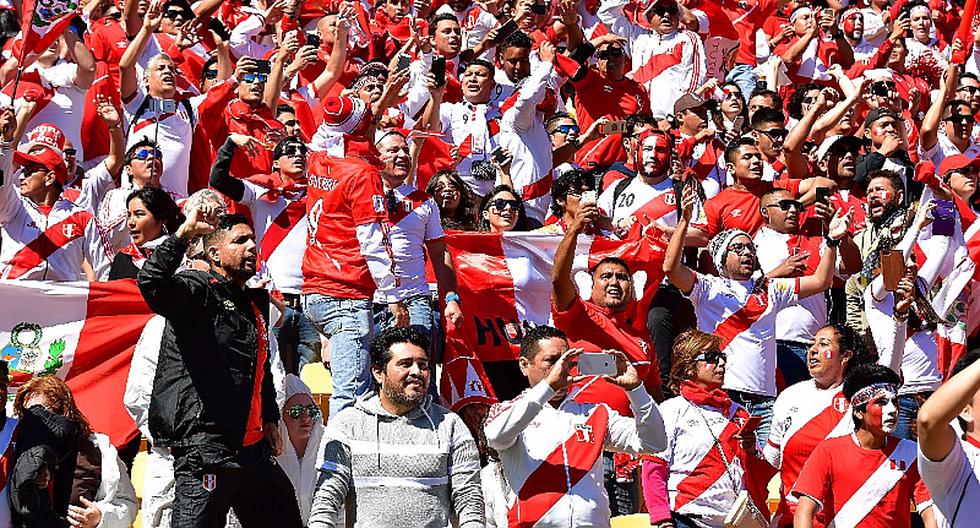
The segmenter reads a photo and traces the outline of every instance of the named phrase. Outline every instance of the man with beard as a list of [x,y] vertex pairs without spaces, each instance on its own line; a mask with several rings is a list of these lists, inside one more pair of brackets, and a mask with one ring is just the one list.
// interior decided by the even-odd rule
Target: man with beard
[[485,526],[484,505],[479,476],[480,467],[477,446],[461,418],[433,402],[427,392],[430,375],[427,336],[410,326],[384,330],[371,345],[371,370],[376,389],[360,397],[355,404],[330,418],[322,455],[322,462],[310,518],[310,528],[342,526],[340,521],[346,510],[347,521],[356,520],[358,526],[406,526],[432,528],[453,525],[462,528],[481,528]]
[[720,276],[697,273],[680,261],[696,197],[694,193],[686,190],[682,200],[681,217],[669,243],[664,263],[664,271],[669,279],[694,305],[700,331],[723,336],[722,349],[728,357],[724,387],[733,400],[744,406],[753,414],[763,419],[756,433],[761,446],[766,442],[776,393],[776,355],[775,328],[777,314],[786,307],[797,304],[798,300],[823,292],[831,285],[839,247],[847,232],[850,215],[835,215],[828,227],[825,241],[826,247],[813,274],[794,278],[777,278],[759,277],[757,273],[759,266],[758,252],[749,233],[739,229],[725,229],[712,239],[709,248],[712,260]]
[[[589,526],[608,526],[610,515],[609,498],[602,486],[602,450],[608,450],[640,455],[649,455],[664,449],[667,443],[663,420],[656,405],[645,389],[640,375],[624,353],[618,350],[604,350],[616,357],[616,374],[600,377],[606,384],[616,387],[628,396],[628,410],[634,415],[630,419],[605,403],[585,403],[570,387],[586,377],[572,374],[582,355],[583,349],[569,347],[568,339],[562,331],[548,326],[539,326],[527,332],[521,342],[520,366],[531,387],[512,400],[492,405],[485,427],[488,445],[499,453],[504,474],[509,525],[516,526],[558,527]],[[606,265],[607,269],[617,269],[620,265]]]
[[843,396],[850,401],[855,430],[852,434],[825,440],[818,445],[803,467],[793,491],[798,500],[794,521],[794,528],[811,528],[815,526],[874,526],[904,528],[911,526],[910,502],[914,502],[927,528],[937,527],[932,501],[918,471],[916,443],[893,436],[898,417],[898,391],[901,381],[898,375],[887,367],[875,364],[864,364],[854,368],[843,382]]
[[[277,428],[280,416],[272,378],[268,330],[263,312],[244,286],[256,273],[257,250],[253,231],[244,215],[216,215],[213,204],[192,209],[184,223],[151,254],[136,279],[148,307],[166,318],[154,380],[148,419],[154,446],[169,447],[174,457],[175,495],[173,527],[222,528],[231,508],[244,526],[281,526],[298,528],[303,525],[288,478],[271,457],[282,452],[282,439]],[[191,240],[203,236],[204,257],[209,271],[187,270],[176,273]]]
[[903,120],[891,109],[881,106],[871,110],[865,119],[865,136],[871,143],[869,153],[859,160],[855,175],[855,183],[868,189],[872,174],[878,171],[885,170],[896,174],[902,182],[904,189],[909,189],[909,195],[903,197],[903,203],[907,206],[921,194],[921,184],[914,180],[914,169],[908,154],[908,142]]
[[855,236],[855,242],[859,250],[864,265],[860,273],[851,276],[845,284],[847,324],[858,331],[862,331],[867,328],[863,306],[863,292],[875,275],[880,263],[880,255],[882,250],[890,249],[901,240],[905,232],[906,210],[903,205],[905,201],[905,188],[901,177],[895,172],[883,170],[872,173],[866,191],[866,206],[867,212],[864,229]]
[[873,45],[864,38],[864,16],[860,9],[856,7],[852,7],[845,10],[840,16],[842,33],[843,36],[850,46],[853,52],[855,62],[861,62],[870,60],[876,53],[878,46]]
[[980,81],[976,73],[966,72],[959,75],[959,84],[954,95],[955,99],[966,101],[970,106],[971,112],[976,116],[980,111]]

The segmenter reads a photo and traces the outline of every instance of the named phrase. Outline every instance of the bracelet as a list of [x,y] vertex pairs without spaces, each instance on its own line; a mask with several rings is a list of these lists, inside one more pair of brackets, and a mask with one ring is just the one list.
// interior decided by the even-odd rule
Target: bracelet
[[446,294],[444,299],[447,306],[449,302],[451,302],[455,301],[456,303],[461,305],[461,302],[460,298],[458,294],[454,292],[449,292],[451,293]]
[[828,247],[839,247],[841,243],[842,239],[833,239],[829,237],[825,237],[825,242]]
[[893,319],[897,322],[907,322],[909,316],[909,312],[907,311],[903,314],[899,314],[898,312],[894,312],[893,315]]

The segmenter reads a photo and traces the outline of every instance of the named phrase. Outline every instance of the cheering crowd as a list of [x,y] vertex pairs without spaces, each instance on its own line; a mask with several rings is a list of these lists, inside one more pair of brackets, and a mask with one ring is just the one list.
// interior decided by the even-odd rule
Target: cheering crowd
[[[614,517],[638,514],[655,527],[971,527],[980,510],[980,289],[980,125],[980,37],[973,0],[525,0],[92,0],[0,1],[0,281],[126,282],[153,313],[132,353],[123,401],[140,434],[119,446],[91,426],[64,380],[0,361],[0,386],[15,395],[0,419],[0,527],[130,527],[135,520],[152,527],[609,527]],[[298,374],[319,362],[329,370],[333,390],[323,408]],[[0,328],[23,350],[23,329]],[[141,474],[131,471],[139,450],[146,450]]]

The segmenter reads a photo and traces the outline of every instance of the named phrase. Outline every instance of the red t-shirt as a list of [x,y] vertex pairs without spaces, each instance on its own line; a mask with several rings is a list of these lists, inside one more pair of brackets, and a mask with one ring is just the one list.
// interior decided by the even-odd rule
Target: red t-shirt
[[[635,302],[625,311],[616,313],[580,298],[577,294],[570,307],[562,313],[552,303],[552,313],[555,327],[565,332],[572,347],[582,348],[587,352],[600,352],[606,349],[622,350],[634,364],[648,391],[660,386],[660,379],[655,348],[649,340],[645,325],[646,314],[636,314]],[[605,403],[622,415],[632,415],[626,393],[620,388],[601,379],[594,382],[576,396],[577,401],[593,403]]]
[[[861,448],[853,434],[823,441],[816,448],[804,466],[794,488],[794,494],[808,496],[819,502],[822,508],[814,520],[814,528],[823,528],[837,516],[841,509],[853,496],[855,500],[874,500],[876,504],[867,515],[856,524],[864,528],[905,528],[910,526],[910,506],[913,499],[918,506],[931,499],[920,477],[916,463],[914,445],[907,460],[896,460],[896,450],[901,439],[892,436],[888,437],[884,449],[876,450]],[[897,477],[896,472],[904,470],[904,474],[884,497],[868,497],[866,492],[858,493],[862,486],[883,466],[890,468],[875,477],[885,479]],[[904,463],[907,469],[901,468]]]
[[764,224],[760,211],[760,197],[771,187],[785,188],[795,195],[798,194],[800,180],[786,179],[763,185],[759,191],[754,192],[749,190],[732,187],[726,188],[717,195],[707,200],[704,205],[706,223],[693,226],[706,232],[709,238],[713,237],[721,231],[732,228],[742,229],[751,235],[755,234]]
[[735,60],[736,64],[744,64],[752,66],[757,65],[755,38],[757,30],[762,28],[766,21],[776,10],[776,0],[722,0],[721,8],[732,22],[739,35],[739,45]]
[[356,299],[370,299],[377,288],[361,252],[356,230],[357,226],[383,221],[386,217],[383,189],[378,168],[363,160],[355,158],[333,158],[317,152],[311,159],[308,181],[307,210],[309,229],[309,243],[303,259],[303,293],[317,293],[333,297]]
[[125,30],[119,21],[111,17],[104,17],[92,22],[86,40],[89,48],[97,61],[105,62],[110,65],[111,69],[117,71],[120,60],[129,43]]

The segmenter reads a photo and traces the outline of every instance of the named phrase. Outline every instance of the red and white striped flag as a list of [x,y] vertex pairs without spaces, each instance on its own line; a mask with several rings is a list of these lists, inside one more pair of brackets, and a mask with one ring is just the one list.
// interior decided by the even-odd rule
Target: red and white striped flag
[[[481,362],[513,360],[519,357],[519,346],[525,330],[538,325],[549,324],[551,317],[552,285],[550,276],[557,248],[562,239],[561,235],[522,233],[489,234],[485,233],[453,233],[446,236],[446,244],[453,258],[458,278],[461,301],[466,316],[462,328],[467,340],[472,343]],[[584,299],[591,294],[591,278],[586,271],[605,257],[620,257],[630,266],[639,302],[635,308],[644,312],[652,294],[664,278],[662,268],[667,242],[666,236],[659,229],[655,234],[619,241],[582,235],[578,239],[573,267],[573,277]]]
[[21,26],[23,40],[20,57],[21,60],[29,54],[42,52],[56,40],[70,23],[73,18],[82,12],[78,0],[41,0],[35,8],[34,3],[39,0],[26,0],[22,7],[23,18]]
[[0,311],[0,356],[9,363],[12,390],[36,375],[53,374],[65,380],[72,391],[78,406],[95,431],[107,434],[115,446],[122,445],[136,435],[137,427],[123,405],[123,395],[135,345],[147,321],[153,316],[132,279],[97,283],[61,283],[34,281],[0,281],[0,295],[7,309]]

